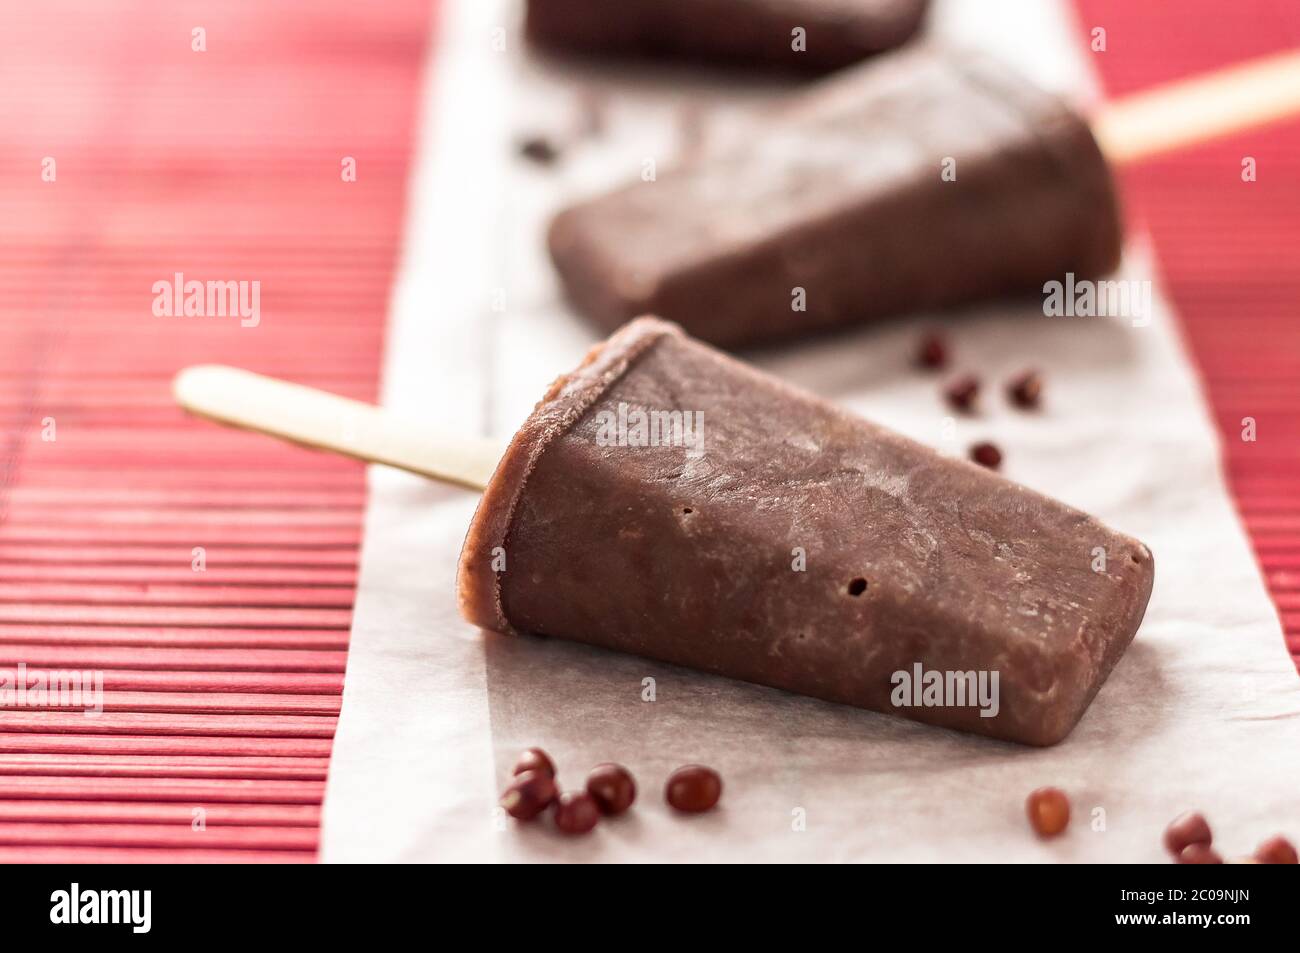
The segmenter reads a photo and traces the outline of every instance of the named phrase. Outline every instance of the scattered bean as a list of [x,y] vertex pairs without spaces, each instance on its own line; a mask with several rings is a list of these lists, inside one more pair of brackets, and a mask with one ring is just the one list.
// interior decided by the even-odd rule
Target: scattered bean
[[979,380],[975,376],[967,374],[950,381],[944,389],[944,396],[948,404],[955,409],[964,413],[972,413],[981,387]]
[[636,796],[636,784],[630,772],[620,765],[612,763],[603,763],[595,767],[588,775],[586,789],[599,806],[601,813],[611,816],[615,816],[624,812],[632,805]]
[[587,792],[566,792],[555,802],[554,815],[557,828],[564,833],[573,835],[589,833],[597,824],[600,816],[600,809],[595,799]]
[[526,771],[516,777],[503,794],[500,801],[502,808],[513,817],[520,820],[532,820],[545,810],[556,798],[556,788],[554,780],[550,775],[535,771]]
[[1284,837],[1277,835],[1261,843],[1254,853],[1254,859],[1260,863],[1267,864],[1283,864],[1294,865],[1298,863],[1298,857],[1296,847]]
[[550,165],[556,162],[560,155],[560,150],[555,142],[543,135],[538,134],[526,137],[518,143],[518,150],[520,155],[540,165]]
[[1177,863],[1193,865],[1202,864],[1223,864],[1222,857],[1209,845],[1197,843],[1192,843],[1183,848],[1176,858]]
[[695,813],[707,811],[716,806],[722,791],[722,780],[716,771],[702,765],[692,764],[678,768],[670,775],[665,786],[665,797],[669,805],[682,812]]
[[1003,457],[1001,451],[993,444],[989,442],[980,442],[970,448],[970,458],[975,462],[989,469],[994,470],[1000,469]]
[[1015,406],[1028,410],[1036,408],[1040,405],[1043,387],[1042,379],[1036,371],[1026,371],[1011,379],[1007,386],[1008,397]]
[[919,367],[936,370],[944,368],[948,362],[948,349],[945,338],[937,332],[928,332],[921,339],[916,356],[916,363]]
[[513,770],[513,775],[518,775],[528,771],[536,771],[554,777],[556,773],[554,763],[544,750],[535,747],[527,749],[520,754]]
[[1063,791],[1054,787],[1043,787],[1031,792],[1026,801],[1026,812],[1030,823],[1036,833],[1043,837],[1052,837],[1060,834],[1067,827],[1070,817],[1070,806],[1069,799]]
[[1178,857],[1185,848],[1193,844],[1199,844],[1209,848],[1212,842],[1212,834],[1208,823],[1202,814],[1190,811],[1181,815],[1169,824],[1164,833],[1164,845],[1171,854]]

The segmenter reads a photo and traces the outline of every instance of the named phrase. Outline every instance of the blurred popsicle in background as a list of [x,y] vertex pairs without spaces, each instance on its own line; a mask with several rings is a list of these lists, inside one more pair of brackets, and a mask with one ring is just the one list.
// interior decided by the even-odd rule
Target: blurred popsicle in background
[[525,24],[526,35],[537,48],[592,56],[696,61],[713,66],[749,68],[815,74],[830,72],[909,41],[921,25],[930,0],[616,0],[529,0]]
[[640,314],[653,313],[679,323],[695,336],[727,348],[761,344],[920,310],[960,306],[1000,295],[1041,293],[1045,281],[1101,276],[1119,264],[1122,223],[1108,161],[1133,161],[1300,111],[1300,53],[1283,54],[1109,104],[1090,119],[985,55],[920,45],[841,73],[789,99],[755,122],[750,134],[694,160],[565,209],[554,218],[549,235],[550,252],[568,296],[580,312],[607,331]]

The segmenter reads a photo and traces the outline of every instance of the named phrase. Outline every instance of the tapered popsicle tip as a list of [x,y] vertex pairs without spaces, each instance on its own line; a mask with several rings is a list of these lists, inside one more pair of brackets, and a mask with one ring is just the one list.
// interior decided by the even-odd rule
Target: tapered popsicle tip
[[203,364],[185,367],[175,375],[172,382],[172,395],[177,404],[187,411],[205,417],[220,416],[216,413],[220,408],[223,395],[229,394],[231,387],[248,374],[240,369],[224,365],[212,364]]

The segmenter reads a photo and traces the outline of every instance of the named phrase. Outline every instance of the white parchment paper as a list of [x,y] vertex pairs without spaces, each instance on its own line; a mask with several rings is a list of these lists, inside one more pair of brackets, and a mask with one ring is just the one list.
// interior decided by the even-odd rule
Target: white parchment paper
[[[1206,810],[1224,851],[1245,854],[1268,834],[1300,835],[1300,682],[1220,474],[1216,440],[1172,316],[1157,287],[1153,319],[1045,318],[1036,305],[992,305],[958,316],[923,316],[754,357],[766,369],[955,455],[976,439],[993,439],[1006,453],[1004,472],[1145,540],[1156,555],[1156,590],[1137,638],[1072,736],[1051,750],[1021,748],[563,642],[483,634],[458,619],[454,598],[454,565],[475,497],[375,469],[345,692],[325,803],[323,859],[334,862],[571,860],[1160,861],[1162,827],[1186,807]],[[627,73],[532,59],[518,38],[513,3],[446,0],[434,54],[405,261],[395,294],[384,392],[386,404],[445,428],[508,437],[557,373],[572,367],[597,335],[563,306],[545,256],[542,229],[551,210],[572,198],[637,174],[648,157],[662,164],[706,134],[727,134],[737,114],[780,88],[646,68]],[[937,5],[931,30],[1003,56],[1040,81],[1085,102],[1092,93],[1085,51],[1069,36],[1064,4],[1037,0],[955,1]],[[543,824],[515,825],[496,810],[496,795],[519,748],[545,746],[573,787],[600,760],[626,763],[642,785],[637,808],[584,839],[562,839]],[[981,417],[947,424],[935,380],[909,367],[920,327],[948,326],[958,364],[994,384],[1028,365],[1044,370],[1048,402],[1040,414],[1016,413],[994,394]],[[719,810],[689,820],[672,815],[662,802],[662,781],[673,767],[694,760],[717,767],[727,785]],[[1047,843],[1030,835],[1023,814],[1024,795],[1044,783],[1062,786],[1073,797],[1074,821],[1067,835]],[[536,132],[560,142],[564,155],[550,168],[516,157],[513,142]],[[1124,277],[1151,280],[1152,261],[1137,240],[1127,256]],[[593,101],[602,120],[600,136],[587,133]]]

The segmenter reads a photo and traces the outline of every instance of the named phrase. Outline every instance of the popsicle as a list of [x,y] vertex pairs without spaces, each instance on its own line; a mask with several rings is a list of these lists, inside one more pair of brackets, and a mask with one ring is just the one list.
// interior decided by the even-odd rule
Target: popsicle
[[[1135,634],[1151,591],[1154,564],[1148,548],[1087,515],[962,460],[947,457],[796,390],[687,336],[676,325],[644,317],[624,327],[554,384],[510,443],[480,502],[461,555],[458,592],[463,616],[482,628],[570,639],[839,702],[1028,744],[1054,744],[1070,732]],[[968,703],[920,698],[935,678],[963,685]],[[976,704],[977,687],[998,697]]]
[[608,0],[529,0],[525,24],[526,37],[536,46],[553,51],[601,56],[700,61],[712,65],[749,67],[812,74],[827,73],[903,43],[915,34],[925,15],[929,0],[620,0],[613,12]]
[[406,429],[374,408],[230,369],[198,368],[181,373],[174,388],[181,405],[207,417],[485,489],[464,542],[458,570],[458,604],[469,623],[507,633],[533,633],[576,641],[951,728],[1033,745],[1055,744],[1071,731],[1136,633],[1150,595],[1154,564],[1148,548],[1080,512],[961,459],[949,458],[780,382],[684,334],[678,326],[648,316],[629,323],[554,383],[502,453],[481,441],[457,441]]
[[1121,253],[1121,216],[1105,152],[1126,162],[1294,112],[1300,99],[1300,68],[1295,52],[1112,104],[1088,122],[1069,106],[984,55],[916,46],[833,76],[764,117],[743,141],[717,146],[698,159],[572,206],[553,218],[547,242],[566,295],[577,309],[605,331],[647,312],[675,321],[696,337],[729,348],[770,342],[909,312],[958,306],[1002,295],[1042,295],[1045,282],[1096,277],[1115,268]]

